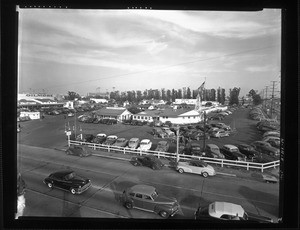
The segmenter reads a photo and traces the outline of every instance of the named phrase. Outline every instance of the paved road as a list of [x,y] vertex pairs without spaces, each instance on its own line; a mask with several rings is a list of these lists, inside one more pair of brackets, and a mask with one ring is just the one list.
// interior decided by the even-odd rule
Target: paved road
[[[19,159],[21,172],[27,184],[26,203],[25,216],[49,216],[82,217],[121,218],[149,218],[153,219],[160,218],[159,216],[151,213],[135,210],[128,210],[121,205],[119,201],[119,196],[125,188],[140,183],[155,186],[159,192],[169,196],[176,197],[181,206],[181,212],[172,218],[178,219],[182,218],[187,219],[193,218],[193,213],[199,204],[204,205],[214,201],[226,201],[241,204],[246,210],[273,218],[276,221],[278,212],[278,197],[279,191],[278,184],[271,184],[231,177],[221,176],[220,175],[206,179],[200,176],[188,174],[179,174],[170,168],[166,168],[160,171],[154,171],[148,168],[132,166],[129,162],[92,156],[85,158],[80,158],[73,156],[66,155],[62,152],[47,148],[36,147],[24,145],[19,145]],[[54,171],[66,168],[72,168],[79,174],[86,176],[92,180],[93,186],[83,194],[74,196],[69,193],[56,189],[50,189],[42,182],[44,178]]]

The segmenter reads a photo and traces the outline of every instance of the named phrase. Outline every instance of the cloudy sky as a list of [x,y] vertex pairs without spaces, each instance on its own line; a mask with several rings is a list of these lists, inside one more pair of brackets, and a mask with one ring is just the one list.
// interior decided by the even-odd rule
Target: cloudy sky
[[145,10],[84,10],[62,9],[19,9],[19,92],[30,92],[66,93],[71,90],[85,96],[88,92],[103,92],[115,90],[123,91],[130,90],[159,89],[178,89],[186,86],[196,90],[206,78],[206,89],[224,87],[228,95],[228,88],[241,87],[241,97],[253,89],[260,91],[273,81],[280,81],[281,45],[281,10],[269,9],[257,12],[224,12],[202,11],[167,11]]

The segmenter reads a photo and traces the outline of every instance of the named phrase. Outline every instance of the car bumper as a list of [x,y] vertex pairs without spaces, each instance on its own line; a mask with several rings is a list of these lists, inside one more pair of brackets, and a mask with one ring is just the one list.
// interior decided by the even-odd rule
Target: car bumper
[[82,187],[77,189],[76,192],[78,194],[80,194],[87,190],[92,186],[91,182],[87,184]]

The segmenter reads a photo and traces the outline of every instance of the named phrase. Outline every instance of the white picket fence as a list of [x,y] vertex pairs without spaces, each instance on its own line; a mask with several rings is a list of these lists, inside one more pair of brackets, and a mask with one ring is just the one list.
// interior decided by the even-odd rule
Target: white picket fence
[[[247,170],[252,169],[258,169],[262,172],[267,169],[271,168],[275,168],[279,166],[279,160],[274,161],[266,163],[258,163],[246,161],[238,161],[223,159],[215,158],[211,158],[199,156],[191,156],[187,155],[179,154],[179,159],[185,160],[189,160],[194,159],[202,160],[207,163],[220,165],[221,167],[228,166],[233,166],[237,167],[246,168]],[[95,150],[103,150],[109,152],[118,152],[124,154],[134,154],[142,156],[143,155],[153,155],[159,158],[173,159],[176,160],[176,153],[161,152],[150,150],[145,151],[136,149],[131,149],[127,147],[123,147],[111,146],[93,143],[77,141],[69,140],[67,145],[84,145]]]

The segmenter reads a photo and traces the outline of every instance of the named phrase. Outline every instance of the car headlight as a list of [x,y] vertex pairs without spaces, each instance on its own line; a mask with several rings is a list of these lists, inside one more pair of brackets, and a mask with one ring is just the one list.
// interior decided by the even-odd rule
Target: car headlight
[[80,188],[81,188],[81,186],[77,187]]

